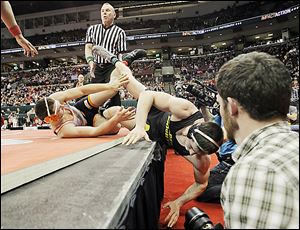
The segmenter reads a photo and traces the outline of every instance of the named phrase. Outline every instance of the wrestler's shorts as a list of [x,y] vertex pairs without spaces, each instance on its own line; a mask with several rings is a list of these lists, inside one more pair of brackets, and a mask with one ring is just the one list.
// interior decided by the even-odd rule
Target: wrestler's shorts
[[75,103],[74,106],[75,107],[82,112],[85,117],[87,122],[87,126],[93,126],[93,120],[95,115],[98,114],[98,108],[93,107],[91,102],[89,96],[85,96],[87,97],[84,97]]

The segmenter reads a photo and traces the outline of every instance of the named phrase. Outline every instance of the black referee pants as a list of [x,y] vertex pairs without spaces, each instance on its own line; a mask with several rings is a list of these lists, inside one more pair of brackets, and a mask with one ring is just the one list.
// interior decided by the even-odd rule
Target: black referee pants
[[[115,68],[115,66],[111,64],[104,64],[104,66],[102,67],[98,65],[96,65],[95,72],[95,78],[93,78],[91,79],[91,83],[108,83],[110,80],[110,76],[112,72]],[[113,106],[120,106],[121,104],[121,99],[119,93],[119,91],[115,96],[110,99],[104,106],[107,108]]]

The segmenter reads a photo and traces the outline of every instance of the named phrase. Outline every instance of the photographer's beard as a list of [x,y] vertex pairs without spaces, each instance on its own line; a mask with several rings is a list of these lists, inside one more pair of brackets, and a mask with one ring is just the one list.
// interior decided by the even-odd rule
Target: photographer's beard
[[239,126],[235,119],[233,119],[230,115],[227,107],[225,106],[221,109],[220,107],[220,111],[224,127],[226,131],[227,135],[227,139],[232,140],[236,139],[234,137],[236,132],[239,128]]

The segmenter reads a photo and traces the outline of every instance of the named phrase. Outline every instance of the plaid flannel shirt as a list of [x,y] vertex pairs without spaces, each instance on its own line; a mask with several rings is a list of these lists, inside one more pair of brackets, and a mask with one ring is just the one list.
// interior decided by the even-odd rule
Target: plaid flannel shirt
[[221,198],[221,202],[224,212],[225,227],[243,229],[249,228],[256,229],[264,229],[268,228],[277,229],[299,229],[299,133],[291,131],[290,128],[286,122],[279,122],[268,126],[254,132],[246,138],[236,150],[232,157],[236,163],[231,168],[222,185]]

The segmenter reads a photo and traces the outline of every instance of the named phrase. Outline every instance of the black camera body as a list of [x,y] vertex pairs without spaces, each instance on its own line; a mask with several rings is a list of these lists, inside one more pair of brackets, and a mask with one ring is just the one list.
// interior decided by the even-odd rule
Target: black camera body
[[185,221],[184,225],[185,229],[199,230],[200,229],[224,229],[222,225],[219,222],[218,224],[214,226],[208,215],[203,211],[195,207],[190,208],[185,214]]
[[198,108],[201,106],[205,106],[210,107],[212,114],[215,115],[219,114],[219,106],[217,102],[216,102],[218,91],[212,88],[213,87],[206,86],[199,81],[197,80],[193,80],[198,84],[196,85],[190,84],[184,89],[191,94],[195,97],[196,97],[195,104]]
[[205,89],[200,89],[196,87],[193,85],[188,85],[186,89],[186,91],[190,93],[197,98],[197,100],[200,104],[201,105],[209,106],[213,106],[216,100],[212,97],[207,94]]

